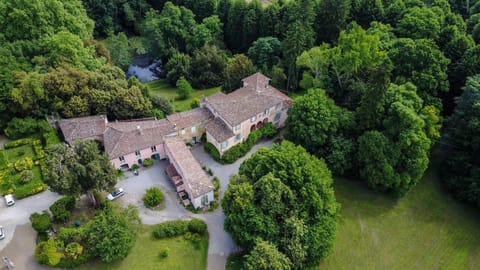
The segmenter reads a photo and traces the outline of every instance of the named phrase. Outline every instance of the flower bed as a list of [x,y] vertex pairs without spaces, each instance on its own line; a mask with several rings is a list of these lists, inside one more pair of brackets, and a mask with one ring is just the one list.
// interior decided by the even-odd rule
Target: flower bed
[[44,165],[43,160],[45,156],[41,140],[33,138],[25,138],[5,143],[5,150],[0,151],[0,192],[2,195],[7,194],[14,194],[17,199],[19,199],[30,196],[45,190],[47,186],[43,183]]

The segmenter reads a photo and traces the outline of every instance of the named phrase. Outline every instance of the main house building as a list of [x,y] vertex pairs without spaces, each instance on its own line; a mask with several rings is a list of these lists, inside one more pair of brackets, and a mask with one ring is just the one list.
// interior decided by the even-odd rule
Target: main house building
[[270,79],[259,73],[255,74],[243,79],[243,87],[228,94],[218,93],[201,100],[200,107],[188,111],[170,115],[165,119],[158,120],[154,118],[114,121],[108,121],[106,116],[102,115],[59,120],[59,125],[66,141],[70,144],[77,140],[95,139],[102,142],[113,166],[118,169],[129,168],[135,164],[141,164],[145,158],[167,159],[171,162],[167,170],[179,194],[186,193],[195,209],[213,201],[213,184],[186,146],[185,142],[197,143],[205,132],[206,139],[216,147],[221,154],[233,146],[245,140],[250,132],[270,122],[279,127],[283,127],[287,116],[287,111],[293,100],[268,84]]

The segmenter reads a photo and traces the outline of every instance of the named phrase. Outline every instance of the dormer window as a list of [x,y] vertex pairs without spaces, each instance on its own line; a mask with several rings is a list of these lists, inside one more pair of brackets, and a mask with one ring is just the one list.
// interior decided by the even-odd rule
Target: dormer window
[[269,113],[269,109],[266,109],[264,112],[264,116],[267,116]]
[[234,129],[236,130],[234,131],[236,131],[240,130],[241,126],[239,123],[238,125],[236,125]]
[[256,120],[256,116],[253,116],[250,120],[251,123],[254,123]]
[[138,158],[142,157],[141,156],[141,154],[139,150],[137,150],[136,149],[135,154],[137,157]]
[[152,153],[158,152],[157,151],[156,146],[152,146],[151,149]]
[[281,108],[281,103],[278,103],[275,108],[277,111]]

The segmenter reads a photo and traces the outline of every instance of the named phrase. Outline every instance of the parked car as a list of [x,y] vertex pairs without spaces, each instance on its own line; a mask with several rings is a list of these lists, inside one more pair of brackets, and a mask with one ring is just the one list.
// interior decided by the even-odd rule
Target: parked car
[[5,238],[5,234],[3,228],[4,227],[0,225],[0,240]]
[[112,201],[124,195],[125,194],[125,190],[123,188],[119,188],[117,189],[109,194],[108,193],[107,199],[110,201]]
[[5,201],[7,206],[11,206],[15,204],[15,202],[14,198],[12,194],[8,194],[4,196]]

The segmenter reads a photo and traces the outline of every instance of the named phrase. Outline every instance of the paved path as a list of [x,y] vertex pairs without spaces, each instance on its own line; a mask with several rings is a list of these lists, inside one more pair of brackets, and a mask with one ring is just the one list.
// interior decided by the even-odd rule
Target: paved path
[[[10,207],[6,206],[3,200],[0,203],[0,223],[4,228],[6,238],[0,241],[0,257],[7,256],[15,263],[16,269],[53,269],[40,266],[35,260],[33,256],[35,245],[36,233],[31,227],[29,218],[32,213],[48,210],[49,206],[61,196],[56,193],[46,191],[39,194],[17,201],[15,205]],[[2,262],[0,266],[4,266]]]
[[[141,220],[143,224],[156,224],[170,220],[198,218],[204,220],[208,226],[209,236],[208,263],[207,270],[225,270],[226,259],[232,253],[239,251],[229,234],[224,231],[223,227],[225,216],[221,207],[212,212],[208,212],[200,214],[194,214],[183,207],[177,197],[174,187],[168,179],[164,171],[168,161],[155,162],[153,167],[146,169],[141,168],[139,176],[134,176],[131,172],[127,172],[124,178],[118,181],[117,186],[125,188],[126,194],[117,200],[125,206],[132,204],[138,207]],[[0,241],[0,256],[9,256],[16,264],[16,269],[46,269],[36,263],[33,257],[35,234],[29,223],[29,217],[32,213],[47,210],[50,205],[61,196],[48,190],[44,192],[18,201],[14,207],[6,207],[4,203],[0,203],[0,225],[3,225],[6,233],[6,238]],[[241,162],[262,147],[271,147],[272,141],[263,141],[258,144],[244,157],[233,164],[227,165],[222,165],[216,162],[203,150],[203,146],[194,147],[191,152],[201,164],[212,169],[215,175],[219,178],[221,183],[220,192],[221,199],[228,186],[230,176],[237,173]],[[144,206],[142,200],[145,190],[150,187],[159,187],[165,195],[165,209],[152,211]]]

